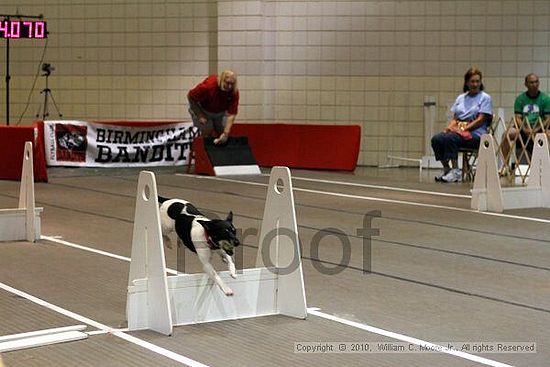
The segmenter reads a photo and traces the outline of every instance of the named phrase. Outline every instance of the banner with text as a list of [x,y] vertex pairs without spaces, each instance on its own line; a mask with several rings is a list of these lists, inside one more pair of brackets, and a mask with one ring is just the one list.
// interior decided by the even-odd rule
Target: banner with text
[[198,129],[189,122],[141,126],[137,124],[131,126],[111,124],[104,124],[80,121],[44,121],[45,128],[44,135],[46,154],[46,161],[48,166],[114,167],[172,166],[187,164],[189,158],[191,143],[198,134]]

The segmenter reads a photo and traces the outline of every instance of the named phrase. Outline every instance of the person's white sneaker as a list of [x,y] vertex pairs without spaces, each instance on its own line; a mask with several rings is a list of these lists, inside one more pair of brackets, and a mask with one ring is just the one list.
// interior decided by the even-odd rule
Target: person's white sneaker
[[443,177],[450,172],[450,170],[446,172],[444,171],[439,174],[440,175],[435,176],[435,181],[437,182],[441,182]]
[[456,181],[454,182],[461,182],[462,180],[462,170],[460,169],[456,169]]
[[447,183],[454,182],[460,182],[462,179],[462,171],[459,169],[452,169],[452,170],[442,177],[441,180],[444,182],[449,182]]

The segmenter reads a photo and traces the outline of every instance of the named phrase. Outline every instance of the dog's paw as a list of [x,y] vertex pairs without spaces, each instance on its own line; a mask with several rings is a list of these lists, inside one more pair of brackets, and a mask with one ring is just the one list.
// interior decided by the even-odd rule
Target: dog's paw
[[224,292],[226,296],[233,296],[234,294],[232,290],[228,288],[228,290],[227,288]]

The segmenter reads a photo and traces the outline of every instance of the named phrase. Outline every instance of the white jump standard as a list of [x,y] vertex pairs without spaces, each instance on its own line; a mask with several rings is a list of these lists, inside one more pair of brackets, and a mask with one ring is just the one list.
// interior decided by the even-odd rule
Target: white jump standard
[[0,241],[16,241],[25,240],[29,242],[34,242],[40,239],[41,233],[41,220],[40,216],[43,208],[35,208],[34,185],[33,162],[33,150],[31,142],[26,142],[24,150],[18,208],[12,209],[0,209]]
[[173,326],[280,314],[303,319],[307,316],[305,292],[290,171],[285,167],[274,167],[270,178],[265,209],[260,234],[257,267],[238,272],[235,280],[228,271],[218,272],[219,277],[232,289],[233,296],[227,297],[210,278],[207,274],[183,274],[167,276],[155,176],[152,172],[142,171],[139,176],[127,300],[127,318],[129,331],[148,329],[167,335],[172,334]]
[[502,187],[500,181],[498,170],[496,150],[496,143],[490,135],[482,135],[479,151],[479,160],[472,193],[471,207],[475,210],[501,212],[507,209],[550,207],[550,158],[548,140],[546,134],[540,133],[535,136],[530,172],[526,187]]

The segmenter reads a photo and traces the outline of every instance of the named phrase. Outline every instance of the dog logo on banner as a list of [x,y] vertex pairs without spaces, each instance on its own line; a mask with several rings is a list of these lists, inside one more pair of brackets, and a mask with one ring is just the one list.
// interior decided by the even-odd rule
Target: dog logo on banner
[[87,136],[87,126],[67,124],[56,124],[55,127],[56,151],[57,161],[77,162],[86,162]]

